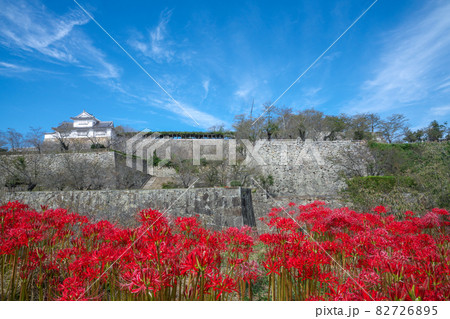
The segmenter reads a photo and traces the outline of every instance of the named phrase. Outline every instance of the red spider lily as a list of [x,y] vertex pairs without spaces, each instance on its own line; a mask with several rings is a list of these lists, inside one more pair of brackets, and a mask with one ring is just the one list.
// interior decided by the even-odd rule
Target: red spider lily
[[374,208],[373,211],[376,212],[376,213],[381,215],[382,214],[386,214],[388,210],[383,206],[378,206]]
[[211,290],[217,293],[215,300],[219,300],[223,293],[228,293],[237,292],[237,284],[235,280],[228,276],[223,277],[219,274],[215,272],[212,276],[208,276],[208,281],[204,288],[208,289],[206,290],[213,289]]
[[71,301],[84,300],[88,300],[85,296],[85,289],[83,283],[78,280],[80,279],[74,278],[66,278],[64,281],[58,288],[61,294],[61,297],[57,300],[64,301]]
[[[123,229],[107,221],[92,223],[85,217],[64,210],[41,207],[41,211],[35,211],[17,201],[0,206],[0,256],[2,268],[0,282],[9,284],[0,288],[8,300],[89,300],[93,299],[116,300],[214,300],[243,299],[247,292],[252,299],[252,286],[264,276],[268,276],[267,296],[271,300],[448,300],[450,296],[450,259],[448,210],[435,208],[421,217],[409,211],[397,219],[381,206],[375,208],[373,213],[358,213],[346,208],[332,209],[325,207],[323,201],[296,207],[292,202],[287,217],[284,209],[274,208],[263,220],[272,230],[255,238],[251,228],[229,228],[219,231],[206,230],[195,216],[172,219],[155,210],[143,210],[140,214],[140,227]],[[259,246],[255,255],[255,243]]]

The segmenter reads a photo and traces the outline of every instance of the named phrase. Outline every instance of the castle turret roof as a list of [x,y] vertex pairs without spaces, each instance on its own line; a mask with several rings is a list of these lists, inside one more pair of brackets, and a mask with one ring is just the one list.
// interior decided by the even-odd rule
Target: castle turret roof
[[71,117],[72,120],[87,120],[92,119],[99,122],[99,120],[95,118],[92,114],[89,113],[84,110],[83,111],[83,112],[78,115],[74,117]]

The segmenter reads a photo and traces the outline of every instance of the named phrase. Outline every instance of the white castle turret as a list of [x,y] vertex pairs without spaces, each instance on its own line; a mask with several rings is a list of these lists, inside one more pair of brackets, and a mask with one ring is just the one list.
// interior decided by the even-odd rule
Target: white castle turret
[[46,133],[43,140],[52,140],[60,138],[60,137],[77,139],[84,138],[112,138],[113,134],[114,125],[112,121],[101,121],[96,118],[91,114],[83,110],[83,112],[76,116],[71,118],[74,122],[65,122],[61,123],[58,127],[52,128],[55,131],[52,133]]

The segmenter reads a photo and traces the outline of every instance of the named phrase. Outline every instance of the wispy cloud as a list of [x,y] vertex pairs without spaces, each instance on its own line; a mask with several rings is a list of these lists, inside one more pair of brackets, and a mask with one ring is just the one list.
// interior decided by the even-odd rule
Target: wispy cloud
[[4,62],[0,62],[0,73],[2,74],[17,73],[21,73],[28,72],[32,70],[32,68],[27,67],[15,64],[8,63]]
[[434,1],[428,4],[422,11],[426,12],[424,16],[416,17],[387,36],[387,42],[379,63],[375,69],[373,78],[366,81],[362,87],[358,98],[350,102],[346,111],[359,112],[369,111],[374,112],[382,112],[413,105],[424,101],[429,97],[431,92],[442,91],[448,89],[448,79],[442,79],[442,68],[449,65],[450,59],[450,18],[450,3]]
[[31,72],[39,72],[39,74],[43,74],[62,75],[62,73],[57,72],[50,70],[27,66],[14,63],[12,63],[0,61],[0,75],[6,76],[9,77],[20,77],[29,79],[31,78],[27,75]]
[[229,126],[229,124],[221,119],[214,116],[203,111],[197,109],[191,105],[183,102],[179,102],[183,109],[183,110],[171,100],[166,98],[161,100],[158,100],[151,98],[148,99],[148,104],[158,107],[165,110],[169,111],[174,114],[179,118],[186,124],[192,125],[192,118],[194,118],[199,124],[201,128],[206,129],[214,125],[223,124],[226,126]]
[[148,124],[148,121],[143,120],[139,120],[127,118],[118,118],[116,117],[112,119],[115,121],[117,121],[121,123],[130,124]]
[[201,103],[203,103],[206,99],[207,98],[209,93],[210,79],[207,79],[202,81],[202,86],[204,90],[204,94],[202,98]]
[[130,45],[145,56],[150,58],[157,62],[170,62],[174,55],[174,51],[172,48],[172,42],[167,39],[168,35],[167,26],[170,20],[172,14],[172,10],[166,10],[161,13],[159,22],[157,26],[150,30],[149,30],[147,35],[143,35],[138,32],[135,34],[135,38],[129,41]]
[[447,106],[432,107],[430,110],[431,114],[437,116],[445,116],[450,114],[450,105],[445,105]]
[[234,95],[242,99],[247,100],[253,97],[255,93],[255,89],[259,86],[258,85],[257,81],[253,80],[248,80],[239,84],[238,88],[235,90]]
[[95,47],[89,37],[75,27],[85,25],[90,19],[78,11],[72,11],[62,16],[51,13],[43,4],[36,1],[26,2],[22,0],[12,1],[0,0],[0,44],[9,49],[13,53],[23,55],[24,53],[45,61],[65,65],[69,64],[78,66],[86,70],[86,75],[102,78],[117,78],[119,74],[119,69],[107,61],[103,52]]

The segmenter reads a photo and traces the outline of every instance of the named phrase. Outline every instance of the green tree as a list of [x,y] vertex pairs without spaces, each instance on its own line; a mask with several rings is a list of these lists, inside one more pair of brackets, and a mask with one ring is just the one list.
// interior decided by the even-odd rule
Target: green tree
[[404,132],[404,140],[409,143],[419,142],[423,141],[424,135],[425,134],[424,130],[420,129],[416,130],[417,131],[412,131],[408,128],[406,128]]
[[438,141],[443,138],[445,132],[447,128],[446,127],[447,121],[443,124],[439,124],[436,120],[433,120],[429,125],[426,130],[427,140],[430,141]]
[[340,116],[325,116],[324,121],[325,127],[329,133],[326,137],[325,135],[325,140],[329,140],[333,141],[337,139],[338,134],[344,131],[346,127],[346,121],[344,117]]

